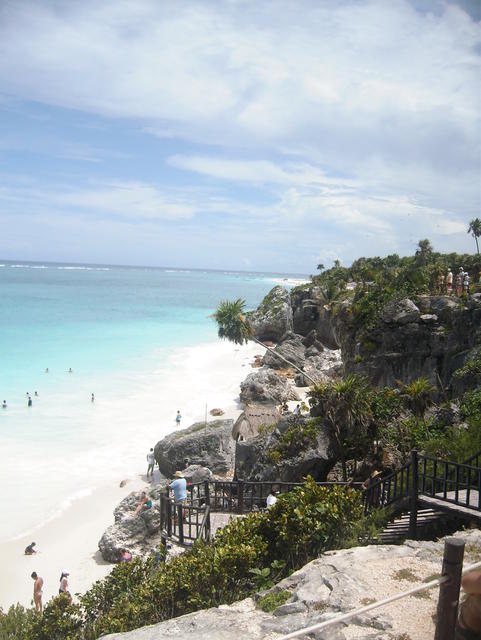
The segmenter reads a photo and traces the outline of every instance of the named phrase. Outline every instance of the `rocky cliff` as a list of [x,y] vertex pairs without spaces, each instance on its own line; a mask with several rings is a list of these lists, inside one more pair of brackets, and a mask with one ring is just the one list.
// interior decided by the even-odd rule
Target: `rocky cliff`
[[[418,377],[425,377],[438,388],[449,386],[453,372],[464,364],[475,346],[481,344],[481,294],[475,294],[465,303],[454,297],[442,296],[419,296],[415,301],[408,299],[398,300],[387,304],[377,322],[368,328],[356,324],[350,301],[324,304],[318,287],[305,285],[284,294],[283,305],[269,306],[269,313],[263,321],[263,303],[256,312],[254,328],[261,335],[268,332],[266,326],[291,326],[298,343],[308,336],[316,343],[320,343],[331,349],[340,349],[345,373],[357,373],[366,375],[376,386],[395,386],[399,380],[407,384]],[[298,360],[291,333],[287,338],[289,344],[288,348]],[[278,348],[282,348],[287,336],[283,336]],[[275,297],[280,298],[278,290]]]
[[[289,633],[318,623],[405,591],[441,573],[444,540],[436,542],[423,542],[407,541],[403,546],[369,546],[330,552],[315,560],[279,583],[267,592],[231,605],[201,611],[127,633],[104,636],[104,640],[155,640],[159,638],[182,640],[235,640],[241,638],[272,640]],[[434,635],[434,618],[439,590],[435,588],[355,617],[347,622],[334,625],[322,632],[323,640],[431,640]],[[481,552],[481,531],[474,530],[454,534],[466,540],[465,565],[479,560]]]

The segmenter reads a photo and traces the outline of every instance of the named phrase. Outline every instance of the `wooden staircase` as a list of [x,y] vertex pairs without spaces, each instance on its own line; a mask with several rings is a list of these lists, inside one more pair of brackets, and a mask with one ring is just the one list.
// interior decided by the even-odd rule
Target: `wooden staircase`
[[[444,512],[430,508],[419,509],[417,513],[417,539],[429,539],[435,537],[437,531],[446,526],[446,518]],[[399,544],[409,537],[409,512],[404,512],[388,523],[385,528],[381,533],[378,540],[378,544]]]

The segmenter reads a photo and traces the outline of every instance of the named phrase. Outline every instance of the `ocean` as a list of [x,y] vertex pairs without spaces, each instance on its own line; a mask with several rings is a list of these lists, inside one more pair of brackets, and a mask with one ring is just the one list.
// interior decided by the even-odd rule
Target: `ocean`
[[236,351],[227,343],[220,347],[215,323],[210,316],[222,299],[245,298],[247,308],[254,308],[275,284],[293,284],[298,280],[287,275],[238,272],[1,261],[0,266],[0,402],[5,401],[8,407],[0,409],[0,489],[2,496],[0,542],[19,537],[58,515],[73,502],[103,485],[144,471],[146,451],[174,428],[175,411],[181,410],[184,426],[203,415],[206,408],[233,402],[238,391],[238,380],[233,387],[228,380],[221,384],[211,376],[221,357],[236,357]]

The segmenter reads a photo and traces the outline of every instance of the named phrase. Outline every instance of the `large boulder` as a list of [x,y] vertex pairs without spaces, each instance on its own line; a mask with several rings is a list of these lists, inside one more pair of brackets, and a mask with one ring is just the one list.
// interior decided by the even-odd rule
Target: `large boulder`
[[278,353],[291,363],[300,368],[304,366],[306,348],[303,342],[303,337],[290,332],[282,338],[282,342],[277,345],[273,351],[267,350],[263,358],[263,364],[272,368],[283,369],[290,365],[274,354]]
[[383,310],[382,319],[385,323],[392,324],[398,324],[402,325],[418,321],[420,316],[420,309],[408,298],[401,300],[396,300],[388,303]]
[[278,342],[286,332],[292,331],[292,312],[289,293],[284,287],[276,286],[267,294],[259,306],[256,310],[248,314],[248,318],[256,337],[260,340]]
[[114,511],[114,524],[106,529],[98,544],[103,559],[109,562],[118,562],[121,548],[127,549],[135,555],[144,555],[152,545],[152,538],[159,534],[160,526],[160,511],[159,506],[160,486],[149,493],[153,503],[152,509],[141,511],[138,515],[134,516],[141,492],[131,494],[124,498]]
[[209,469],[214,473],[225,473],[233,468],[234,456],[234,443],[231,437],[233,419],[212,421],[205,424],[204,422],[196,423],[185,429],[173,432],[157,443],[154,449],[154,455],[162,474],[170,478],[176,470],[182,470],[191,465],[200,465]]
[[289,400],[298,400],[299,396],[285,377],[278,375],[274,370],[263,367],[248,375],[246,379],[241,383],[240,400],[246,404],[277,404],[285,402]]
[[296,453],[296,455],[273,461],[271,454],[275,449],[283,435],[290,429],[305,425],[305,418],[301,416],[297,417],[290,414],[285,414],[272,432],[267,431],[247,441],[237,441],[236,448],[235,477],[240,480],[253,481],[271,481],[298,482],[309,473],[315,480],[324,481],[334,461],[330,448],[329,437],[323,429],[319,429],[316,444]]

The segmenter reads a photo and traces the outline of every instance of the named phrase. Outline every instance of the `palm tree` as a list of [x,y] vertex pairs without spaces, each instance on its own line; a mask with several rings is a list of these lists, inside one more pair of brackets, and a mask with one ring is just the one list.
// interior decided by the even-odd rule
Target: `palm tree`
[[311,414],[320,416],[330,431],[336,452],[341,462],[343,476],[343,480],[347,481],[346,452],[348,441],[367,429],[372,415],[370,400],[369,385],[367,379],[358,375],[349,375],[342,380],[327,384],[318,384],[308,392],[309,402],[311,406]]
[[403,385],[401,389],[401,394],[408,406],[417,417],[422,417],[425,411],[432,403],[432,396],[436,389],[426,378],[421,377],[408,384]]
[[418,242],[418,248],[415,253],[415,261],[418,266],[424,266],[430,262],[432,257],[433,249],[431,244],[428,239],[423,239]]
[[251,340],[260,345],[298,371],[313,384],[318,384],[315,380],[275,350],[270,348],[265,345],[254,336],[252,328],[245,314],[245,301],[240,298],[234,301],[222,301],[213,316],[218,325],[218,336],[222,339],[226,339],[233,343],[241,345]]
[[478,239],[481,235],[481,220],[478,218],[476,218],[472,220],[471,219],[468,230],[467,232],[472,234],[476,242],[478,256],[480,252],[479,249]]

